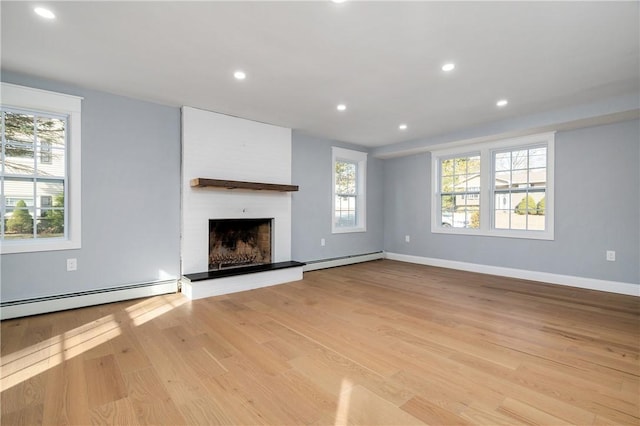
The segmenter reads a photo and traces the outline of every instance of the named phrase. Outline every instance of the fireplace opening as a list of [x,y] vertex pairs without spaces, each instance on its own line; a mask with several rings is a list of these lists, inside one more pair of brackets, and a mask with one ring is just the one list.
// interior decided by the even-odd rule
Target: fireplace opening
[[272,239],[272,219],[267,218],[263,219],[209,219],[209,271],[271,263]]

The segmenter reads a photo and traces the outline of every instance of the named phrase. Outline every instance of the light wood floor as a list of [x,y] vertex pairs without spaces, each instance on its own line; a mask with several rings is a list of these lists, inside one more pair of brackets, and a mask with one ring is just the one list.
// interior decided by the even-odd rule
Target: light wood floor
[[303,281],[247,292],[189,302],[180,295],[162,296],[2,322],[1,425],[76,424],[265,424],[282,425],[319,424],[476,424],[493,425],[534,424],[557,425],[640,424],[639,403],[640,298],[575,289],[384,260],[306,273]]

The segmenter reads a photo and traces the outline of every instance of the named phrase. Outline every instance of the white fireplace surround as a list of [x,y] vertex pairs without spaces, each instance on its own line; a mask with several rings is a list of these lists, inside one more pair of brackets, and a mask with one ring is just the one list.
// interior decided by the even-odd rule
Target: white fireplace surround
[[194,178],[205,178],[283,184],[291,184],[291,129],[266,124],[183,106],[182,111],[182,157],[183,161],[182,192],[182,274],[196,273],[208,271],[208,249],[209,219],[273,218],[272,227],[272,262],[291,261],[291,193],[283,192],[220,189],[191,187],[190,180]]

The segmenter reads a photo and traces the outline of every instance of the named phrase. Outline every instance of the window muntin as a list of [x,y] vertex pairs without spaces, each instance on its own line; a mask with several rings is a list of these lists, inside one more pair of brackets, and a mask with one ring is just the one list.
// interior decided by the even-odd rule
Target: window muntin
[[366,161],[367,153],[334,147],[332,151],[333,163],[333,173],[332,233],[359,232],[366,232]]
[[[554,133],[547,133],[505,140],[465,145],[432,152],[433,189],[431,231],[437,233],[493,236],[552,240],[554,236],[554,187],[553,183],[554,155]],[[480,158],[480,173],[476,176],[468,172],[465,162],[475,154]],[[447,160],[455,160],[459,172],[447,171]],[[448,186],[447,178],[456,183]],[[453,210],[446,207],[453,205]],[[477,205],[477,212],[472,210]]]
[[2,103],[0,110],[0,155],[2,162],[0,170],[0,252],[5,253],[33,252],[51,250],[78,249],[81,245],[81,171],[80,167],[81,145],[81,97],[73,96],[5,83],[1,83]]
[[477,154],[442,159],[439,163],[440,177],[440,193],[439,197],[440,215],[440,223],[442,227],[467,228],[479,228],[480,202],[480,158]]

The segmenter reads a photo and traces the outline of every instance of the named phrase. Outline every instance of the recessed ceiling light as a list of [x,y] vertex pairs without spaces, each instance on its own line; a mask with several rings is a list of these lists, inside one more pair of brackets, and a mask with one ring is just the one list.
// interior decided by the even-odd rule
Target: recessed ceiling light
[[408,126],[406,125],[408,124],[403,124],[405,123],[401,124],[397,127],[401,130],[406,130]]
[[508,100],[504,99],[502,99],[498,101],[497,100],[496,105],[499,107],[503,107],[507,105],[508,104]]
[[340,111],[345,111],[346,109],[346,105],[344,104],[341,104],[337,105],[337,110]]
[[238,80],[243,80],[247,77],[246,76],[245,72],[239,70],[235,72],[234,73],[234,78],[236,78]]
[[331,0],[332,2],[338,4],[343,3],[347,0]]
[[34,12],[38,15],[46,19],[53,19],[55,18],[55,14],[50,10],[42,7],[34,7]]
[[454,63],[447,63],[442,66],[442,70],[446,72],[449,72],[456,68]]

